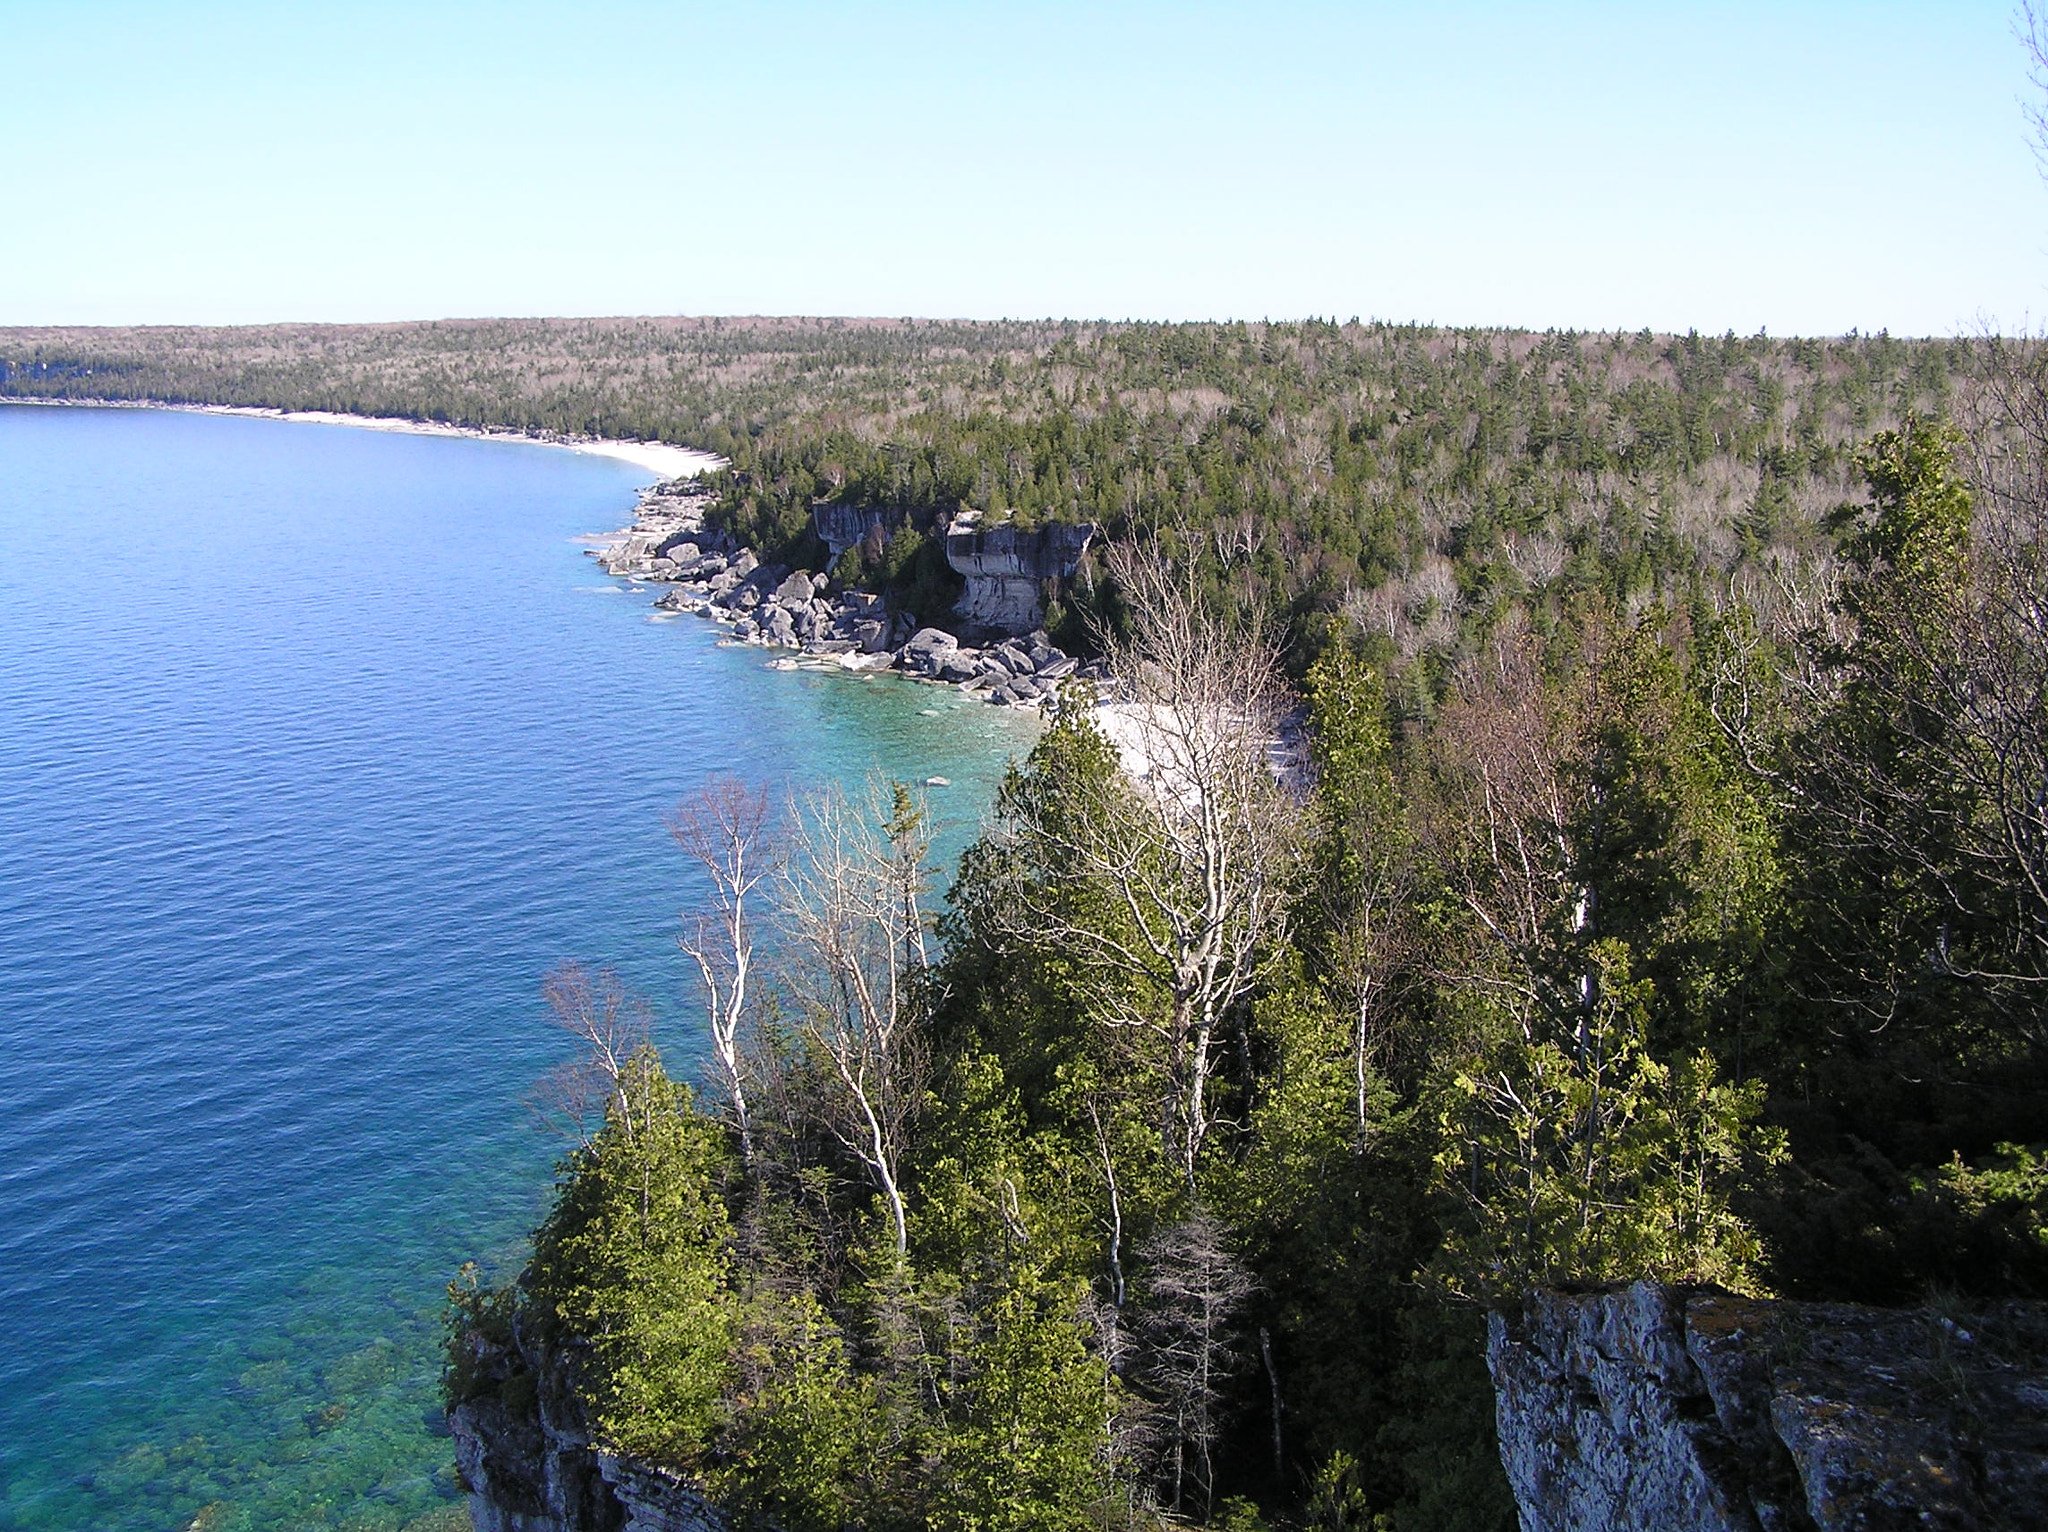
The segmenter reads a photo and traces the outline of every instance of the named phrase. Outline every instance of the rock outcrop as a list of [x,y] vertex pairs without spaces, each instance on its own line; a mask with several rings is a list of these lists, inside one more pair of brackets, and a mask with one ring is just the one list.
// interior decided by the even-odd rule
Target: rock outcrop
[[967,583],[954,608],[968,636],[1017,635],[1036,629],[1044,619],[1042,592],[1046,581],[1067,579],[1074,574],[1095,530],[1092,525],[1048,524],[1029,531],[1007,523],[985,524],[975,512],[964,512],[948,526],[945,547],[947,562]]
[[[655,486],[643,494],[633,526],[592,552],[607,573],[671,585],[654,603],[660,610],[701,614],[728,626],[733,640],[800,653],[849,670],[897,669],[921,679],[954,684],[997,705],[1038,706],[1052,699],[1071,676],[1092,682],[1100,672],[1063,653],[1027,617],[1038,612],[1043,571],[1070,570],[1086,545],[1091,528],[1052,528],[1032,533],[992,528],[975,558],[995,572],[983,576],[983,616],[997,618],[962,630],[983,635],[983,645],[936,626],[920,626],[911,613],[892,610],[876,593],[834,589],[829,576],[761,560],[702,524],[709,497],[700,486],[686,481]],[[849,507],[820,507],[818,526],[830,545],[839,533],[862,536],[882,522],[860,519],[883,514]]]
[[707,553],[715,555],[727,551],[723,539],[704,532],[703,517],[713,498],[709,488],[694,478],[661,481],[642,492],[636,506],[633,526],[595,554],[606,571],[613,574],[640,574],[657,579],[686,578],[686,572],[700,572]]
[[470,1334],[473,1393],[448,1416],[475,1532],[730,1532],[730,1521],[686,1480],[674,1475],[595,1448],[575,1385],[581,1356],[573,1350],[551,1351],[522,1335],[505,1345]]
[[860,544],[893,521],[903,520],[903,512],[891,513],[882,508],[857,506],[834,502],[814,506],[813,519],[816,531],[829,550],[828,568],[850,549]]
[[2011,1303],[1959,1320],[1925,1311],[1882,1310],[1852,1305],[1747,1300],[1714,1290],[1671,1288],[1645,1282],[1620,1291],[1532,1294],[1516,1313],[1492,1316],[1488,1347],[1502,1457],[1527,1532],[1886,1532],[1890,1529],[2048,1531],[2048,1305]]

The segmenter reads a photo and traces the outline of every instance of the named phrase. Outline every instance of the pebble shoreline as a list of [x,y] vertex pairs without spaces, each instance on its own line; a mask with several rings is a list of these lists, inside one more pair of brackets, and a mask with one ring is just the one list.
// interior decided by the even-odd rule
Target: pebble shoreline
[[659,481],[642,492],[631,525],[588,551],[610,575],[674,587],[655,601],[657,609],[701,615],[730,628],[727,641],[796,652],[774,663],[792,669],[802,656],[852,672],[893,670],[917,679],[950,684],[999,706],[1041,708],[1072,679],[1091,684],[1101,679],[1099,668],[1062,653],[1041,630],[973,646],[938,625],[920,625],[913,613],[890,611],[880,596],[857,590],[832,591],[829,577],[761,560],[756,553],[703,526],[711,491],[690,478]]

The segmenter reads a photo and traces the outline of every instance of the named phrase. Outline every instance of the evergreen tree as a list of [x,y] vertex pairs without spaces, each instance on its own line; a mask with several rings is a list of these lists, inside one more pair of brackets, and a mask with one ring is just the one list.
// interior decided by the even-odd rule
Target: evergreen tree
[[628,1060],[600,1131],[570,1157],[555,1208],[537,1235],[528,1286],[555,1336],[590,1344],[593,1359],[586,1382],[594,1432],[614,1450],[685,1469],[698,1463],[720,1418],[720,1401],[729,1373],[735,1321],[730,1285],[729,1219],[721,1194],[731,1170],[724,1133],[692,1110],[687,1089],[671,1083],[651,1047]]

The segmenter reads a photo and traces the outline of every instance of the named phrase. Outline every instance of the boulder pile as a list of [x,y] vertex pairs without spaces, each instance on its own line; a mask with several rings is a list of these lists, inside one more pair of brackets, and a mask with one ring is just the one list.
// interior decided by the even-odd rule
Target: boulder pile
[[938,626],[919,626],[912,614],[889,611],[880,596],[859,590],[833,591],[829,577],[772,563],[704,528],[701,517],[709,498],[691,487],[659,485],[644,494],[633,527],[593,554],[609,574],[673,585],[655,604],[660,610],[698,613],[729,626],[732,640],[807,654],[851,670],[897,669],[921,679],[954,684],[997,704],[1036,706],[1052,698],[1067,678],[1096,679],[1098,672],[1056,648],[1042,629],[973,646]]

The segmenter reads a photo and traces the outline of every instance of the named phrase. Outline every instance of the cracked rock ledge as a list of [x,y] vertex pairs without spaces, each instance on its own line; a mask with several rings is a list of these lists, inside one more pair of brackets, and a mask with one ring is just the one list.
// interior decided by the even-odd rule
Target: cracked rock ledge
[[1491,1316],[1488,1348],[1502,1456],[1525,1532],[1888,1532],[1893,1529],[2048,1531],[2048,1304],[2011,1302],[1957,1314],[1826,1303],[1750,1300],[1716,1290],[1639,1283],[1622,1290],[1531,1293],[1514,1312]]

